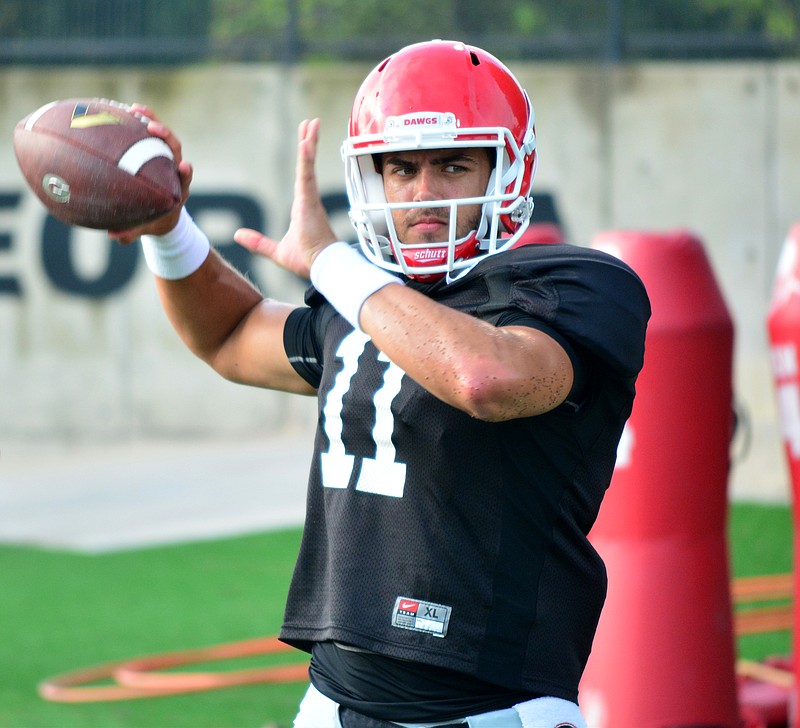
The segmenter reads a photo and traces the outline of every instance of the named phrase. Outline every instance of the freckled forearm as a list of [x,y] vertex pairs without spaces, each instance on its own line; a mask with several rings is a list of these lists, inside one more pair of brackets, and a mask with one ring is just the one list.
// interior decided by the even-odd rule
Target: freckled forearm
[[388,285],[369,298],[362,308],[360,322],[375,344],[412,378],[440,399],[481,419],[497,421],[541,414],[562,403],[572,384],[572,368],[568,357],[561,347],[545,334],[523,327],[498,328],[488,323],[441,305],[410,288]]

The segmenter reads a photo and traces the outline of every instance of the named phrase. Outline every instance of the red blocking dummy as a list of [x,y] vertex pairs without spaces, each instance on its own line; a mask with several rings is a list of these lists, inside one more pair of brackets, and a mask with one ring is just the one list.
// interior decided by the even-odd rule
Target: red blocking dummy
[[607,565],[609,592],[579,694],[582,707],[592,728],[735,728],[739,727],[726,531],[729,448],[734,426],[732,383],[733,324],[700,240],[685,231],[662,233],[611,231],[599,234],[591,244],[624,260],[641,276],[651,299],[653,314],[648,327],[644,367],[637,382],[637,397],[621,442],[613,478],[590,539]]
[[[797,533],[800,526],[800,381],[798,352],[800,348],[800,224],[795,224],[790,230],[782,249],[775,278],[767,321],[770,344],[771,362],[784,447],[792,483],[795,532],[794,545],[794,593],[800,595],[800,582],[797,566],[800,561],[800,546]],[[798,635],[800,631],[800,599],[794,599],[794,643],[793,647],[795,683],[791,689],[789,703],[791,728],[797,728],[800,723],[798,716],[798,685],[800,681],[800,662],[798,658]]]

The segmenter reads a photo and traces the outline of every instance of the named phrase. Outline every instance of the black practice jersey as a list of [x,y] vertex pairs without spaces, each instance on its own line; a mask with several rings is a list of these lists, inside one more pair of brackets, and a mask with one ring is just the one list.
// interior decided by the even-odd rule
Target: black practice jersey
[[285,328],[285,349],[298,373],[318,389],[319,422],[310,477],[304,535],[288,599],[281,638],[307,651],[315,642],[333,640],[385,655],[458,671],[506,688],[574,700],[606,593],[605,567],[587,538],[612,475],[619,438],[632,407],[635,380],[643,362],[645,328],[651,310],[643,285],[629,267],[614,257],[592,249],[563,245],[532,245],[491,256],[456,281],[425,286],[408,282],[438,302],[497,325],[529,325],[555,336],[580,365],[583,383],[575,400],[540,416],[493,423],[480,421],[434,397],[379,352],[366,335],[355,330],[312,288],[303,307],[293,312]]

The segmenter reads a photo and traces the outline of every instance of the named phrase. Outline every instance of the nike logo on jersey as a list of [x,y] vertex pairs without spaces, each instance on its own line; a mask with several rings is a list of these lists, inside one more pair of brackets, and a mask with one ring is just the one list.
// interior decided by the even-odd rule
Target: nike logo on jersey
[[392,617],[392,627],[426,633],[436,637],[442,638],[446,635],[452,610],[450,606],[403,597],[396,597]]

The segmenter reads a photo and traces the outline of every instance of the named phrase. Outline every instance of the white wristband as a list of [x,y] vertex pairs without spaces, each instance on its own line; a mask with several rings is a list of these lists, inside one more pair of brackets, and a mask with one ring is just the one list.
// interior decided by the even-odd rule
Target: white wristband
[[310,271],[311,280],[314,286],[354,328],[361,331],[359,320],[360,310],[367,298],[381,288],[389,284],[403,284],[402,280],[370,262],[347,242],[335,242],[321,251],[315,259]]
[[184,207],[181,212],[178,222],[171,231],[163,235],[141,235],[142,248],[147,266],[158,277],[169,280],[175,280],[185,278],[198,269],[209,255],[210,243],[205,234],[200,230]]

